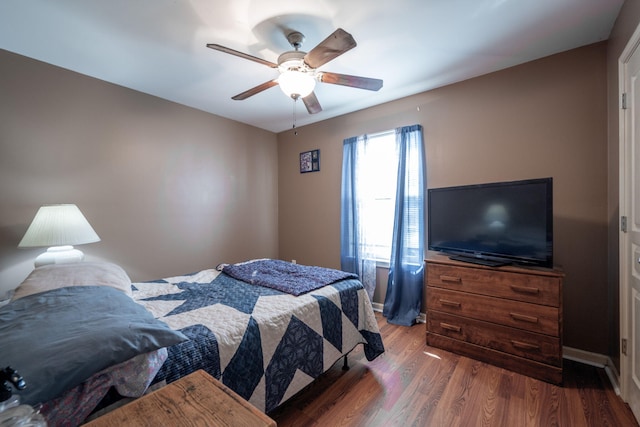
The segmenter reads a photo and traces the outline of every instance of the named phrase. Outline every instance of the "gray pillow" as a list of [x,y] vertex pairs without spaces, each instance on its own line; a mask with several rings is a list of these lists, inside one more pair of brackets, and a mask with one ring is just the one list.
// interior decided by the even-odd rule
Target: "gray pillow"
[[111,287],[97,286],[78,286],[56,289],[24,297],[0,308],[0,366],[10,366],[18,371],[26,381],[28,387],[19,393],[23,403],[32,404],[45,402],[76,386],[97,372],[141,354],[179,343],[188,339],[182,333],[172,330],[164,323],[155,319],[151,313],[122,292]]

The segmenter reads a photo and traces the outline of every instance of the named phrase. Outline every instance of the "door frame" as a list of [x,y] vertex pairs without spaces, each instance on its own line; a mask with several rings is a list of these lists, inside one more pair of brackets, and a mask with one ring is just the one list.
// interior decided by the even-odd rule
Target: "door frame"
[[[626,90],[626,66],[637,49],[640,53],[640,25],[638,25],[626,45],[618,60],[618,101],[619,123],[619,212],[620,218],[625,217],[630,218],[629,186],[626,184],[631,180],[630,169],[632,160],[629,155],[629,139],[626,110],[622,109],[622,98]],[[628,234],[619,227],[619,283],[620,339],[629,341],[631,331],[629,330],[630,318],[630,300],[626,297],[630,294],[629,272],[632,267],[630,264],[631,260],[628,254],[630,250],[630,244]],[[630,386],[631,358],[628,350],[626,355],[622,353],[622,344],[619,348],[620,356],[620,390],[622,399],[628,403]]]

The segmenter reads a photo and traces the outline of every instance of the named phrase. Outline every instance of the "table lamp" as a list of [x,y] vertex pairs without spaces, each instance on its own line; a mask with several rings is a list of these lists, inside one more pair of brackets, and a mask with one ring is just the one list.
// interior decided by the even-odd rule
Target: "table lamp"
[[79,250],[72,246],[100,241],[99,237],[76,205],[72,204],[59,204],[57,205],[47,205],[40,207],[20,243],[17,247],[49,247],[47,251],[37,257],[34,263],[36,267],[48,264],[56,264],[82,261],[85,255]]

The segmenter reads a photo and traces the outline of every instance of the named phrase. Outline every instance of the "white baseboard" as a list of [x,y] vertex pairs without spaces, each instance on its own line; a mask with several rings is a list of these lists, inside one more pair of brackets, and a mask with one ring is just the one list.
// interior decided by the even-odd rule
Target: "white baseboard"
[[619,379],[619,375],[612,362],[610,365],[605,366],[605,370],[614,390],[616,394],[616,395],[621,396],[621,392],[618,379]]
[[563,358],[598,367],[602,368],[606,367],[610,357],[600,354],[573,348],[571,347],[563,346]]
[[619,374],[612,360],[609,356],[577,349],[571,347],[563,346],[563,358],[586,364],[604,369],[611,383],[616,395],[620,395],[619,378]]

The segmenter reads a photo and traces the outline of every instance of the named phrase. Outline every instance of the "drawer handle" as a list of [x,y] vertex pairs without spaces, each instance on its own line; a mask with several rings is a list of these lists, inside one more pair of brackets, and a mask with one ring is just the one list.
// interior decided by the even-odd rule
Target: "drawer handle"
[[441,281],[446,282],[462,283],[461,282],[461,278],[456,276],[452,276],[442,275],[440,277]]
[[538,323],[538,319],[537,317],[520,314],[511,312],[510,315],[514,320],[518,320],[527,322],[532,323]]
[[514,340],[511,340],[512,345],[517,348],[527,350],[539,350],[541,346],[534,344],[532,344]]
[[441,299],[439,301],[442,305],[452,307],[459,308],[461,305],[461,303],[459,302],[449,300]]
[[515,285],[511,285],[511,289],[515,292],[517,292],[529,294],[537,294],[541,291],[540,290],[539,288],[531,287],[519,286]]
[[449,324],[447,323],[441,322],[440,325],[443,329],[456,332],[461,332],[461,327],[454,325]]

